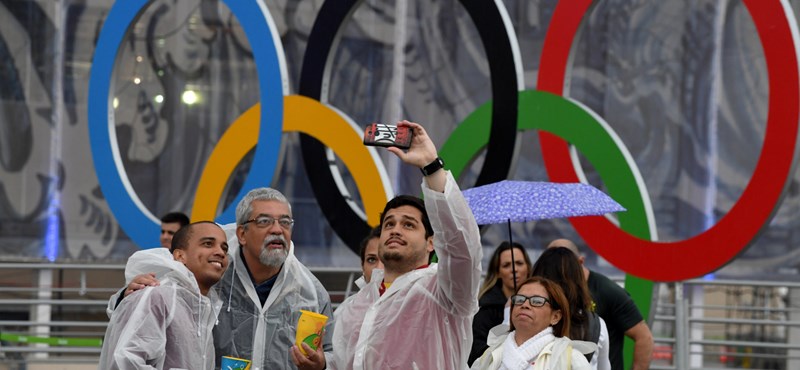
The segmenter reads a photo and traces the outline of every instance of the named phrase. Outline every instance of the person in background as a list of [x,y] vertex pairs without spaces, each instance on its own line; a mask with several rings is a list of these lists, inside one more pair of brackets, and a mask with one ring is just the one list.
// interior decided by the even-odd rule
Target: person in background
[[654,344],[652,334],[635,304],[628,293],[618,285],[602,274],[590,270],[584,266],[585,258],[580,252],[576,244],[567,239],[557,239],[548,244],[548,248],[567,248],[578,258],[583,270],[584,276],[593,299],[596,304],[596,311],[605,321],[608,327],[610,344],[609,358],[612,370],[620,370],[624,369],[623,352],[624,336],[631,338],[635,343],[632,370],[638,370],[649,369]]
[[378,255],[378,247],[381,229],[379,226],[371,229],[370,233],[362,241],[360,245],[360,255],[363,278],[356,281],[356,285],[360,288],[370,282],[373,269],[383,269],[384,266]]
[[129,258],[125,272],[127,278],[146,272],[157,273],[161,281],[161,285],[140,290],[123,301],[113,313],[104,338],[99,366],[101,370],[124,369],[213,369],[215,365],[212,332],[221,304],[220,300],[211,287],[220,280],[228,266],[227,238],[223,230],[212,222],[199,222],[183,227],[175,234],[171,251],[159,248],[138,251]]
[[587,341],[598,344],[598,351],[588,355],[592,370],[610,370],[609,353],[609,337],[605,322],[594,312],[592,299],[583,276],[581,265],[572,252],[564,248],[551,248],[544,251],[534,264],[532,271],[532,276],[539,276],[552,281],[561,287],[570,306],[570,320],[571,324],[568,336],[572,339]]
[[[381,215],[380,258],[385,266],[384,270],[373,270],[370,282],[337,309],[333,336],[334,350],[328,369],[465,369],[470,346],[472,318],[477,311],[477,296],[480,278],[482,249],[476,221],[451,173],[443,169],[443,164],[432,141],[421,125],[402,120],[398,125],[409,127],[413,132],[413,138],[407,153],[395,147],[387,148],[405,163],[418,168],[423,172],[422,189],[425,201],[413,196],[401,195],[389,201]],[[439,258],[438,264],[429,264],[430,253],[435,249]]]
[[[355,281],[356,286],[361,289],[369,283],[374,269],[378,269],[382,270],[384,266],[379,257],[378,252],[378,247],[381,229],[379,226],[371,229],[370,233],[360,242],[360,254],[362,270],[362,276]],[[354,295],[350,295],[340,304],[334,312],[334,317],[336,317],[340,314],[339,310],[350,305],[350,301],[355,299]]]
[[171,248],[171,244],[174,234],[181,228],[189,224],[190,220],[188,216],[180,212],[170,212],[161,217],[161,227],[160,240],[161,246],[168,249]]
[[476,370],[494,370],[498,369],[509,370],[587,370],[591,367],[583,354],[596,350],[596,345],[588,342],[570,340],[567,336],[570,330],[570,319],[569,304],[558,284],[541,277],[532,277],[522,283],[511,299],[510,326],[502,325],[493,328],[488,339],[489,347],[481,357],[470,368]]
[[[489,348],[486,342],[490,329],[504,322],[504,308],[507,307],[509,298],[514,294],[515,288],[530,276],[531,266],[531,261],[529,256],[522,245],[515,242],[511,244],[507,241],[501,243],[495,250],[489,262],[487,273],[479,292],[479,311],[474,317],[472,327],[473,340],[472,347],[468,360],[469,366]],[[512,252],[514,257],[515,268],[512,270]]]

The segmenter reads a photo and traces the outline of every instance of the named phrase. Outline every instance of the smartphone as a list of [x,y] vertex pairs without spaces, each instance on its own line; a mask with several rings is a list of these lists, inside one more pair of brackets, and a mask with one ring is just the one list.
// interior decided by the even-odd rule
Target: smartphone
[[364,145],[389,147],[392,146],[404,149],[410,148],[413,132],[408,126],[398,126],[389,124],[373,123],[365,127],[364,137],[363,141]]

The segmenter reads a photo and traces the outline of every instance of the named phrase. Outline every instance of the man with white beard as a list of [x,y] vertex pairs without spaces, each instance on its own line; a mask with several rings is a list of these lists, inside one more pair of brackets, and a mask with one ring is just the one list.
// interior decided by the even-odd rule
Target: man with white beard
[[[294,223],[289,202],[281,192],[270,188],[258,188],[250,191],[237,205],[235,238],[229,239],[229,249],[232,265],[215,287],[224,304],[219,316],[219,321],[214,330],[214,344],[217,362],[223,355],[253,360],[251,370],[272,369],[296,369],[291,353],[300,354],[294,345],[296,329],[301,309],[316,312],[330,317],[326,329],[332,327],[332,309],[328,293],[311,272],[295,257],[291,235]],[[321,369],[325,367],[324,351],[332,351],[330,335],[326,334],[320,347],[315,352],[309,347],[304,348],[308,354],[304,360],[305,368]]]

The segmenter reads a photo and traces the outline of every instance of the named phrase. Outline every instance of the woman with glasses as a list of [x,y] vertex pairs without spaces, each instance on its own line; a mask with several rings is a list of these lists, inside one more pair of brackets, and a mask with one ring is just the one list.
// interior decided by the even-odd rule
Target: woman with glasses
[[586,356],[590,363],[592,370],[611,370],[609,355],[609,334],[605,323],[601,317],[594,312],[592,299],[586,281],[583,276],[583,270],[579,261],[573,252],[565,248],[547,248],[533,266],[532,272],[533,276],[539,276],[550,280],[558,284],[564,293],[569,304],[570,320],[570,329],[566,335],[573,339],[596,343],[599,350]]
[[486,276],[479,292],[479,311],[474,317],[472,326],[473,342],[470,354],[468,358],[468,364],[470,365],[488,349],[487,336],[492,328],[504,322],[504,309],[508,304],[509,297],[514,294],[515,288],[530,276],[531,266],[531,261],[523,246],[517,243],[502,242],[495,250],[490,260]]
[[510,329],[503,324],[492,329],[488,338],[489,349],[473,364],[471,369],[490,370],[500,369],[511,370],[533,369],[568,370],[586,370],[590,368],[584,354],[596,349],[596,345],[586,342],[570,340],[566,335],[570,330],[569,305],[560,287],[549,280],[539,277],[532,277],[521,284],[515,294],[511,296]]

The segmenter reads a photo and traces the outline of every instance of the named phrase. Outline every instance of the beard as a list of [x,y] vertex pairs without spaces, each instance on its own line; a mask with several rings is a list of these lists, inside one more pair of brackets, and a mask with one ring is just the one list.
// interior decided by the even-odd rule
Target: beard
[[[282,235],[269,235],[264,241],[259,257],[260,262],[265,266],[276,267],[280,267],[285,261],[288,255],[288,243]],[[282,242],[285,247],[281,249],[269,249],[267,245],[277,240]]]
[[385,270],[390,271],[403,272],[407,272],[417,268],[421,261],[423,261],[427,255],[427,251],[423,251],[420,253],[413,253],[409,255],[405,255],[397,251],[394,250],[390,251],[385,251],[380,254],[380,258],[384,265]]
[[403,262],[405,259],[403,255],[399,253],[394,251],[389,251],[391,252],[384,252],[380,257],[381,261],[385,263],[396,263]]

